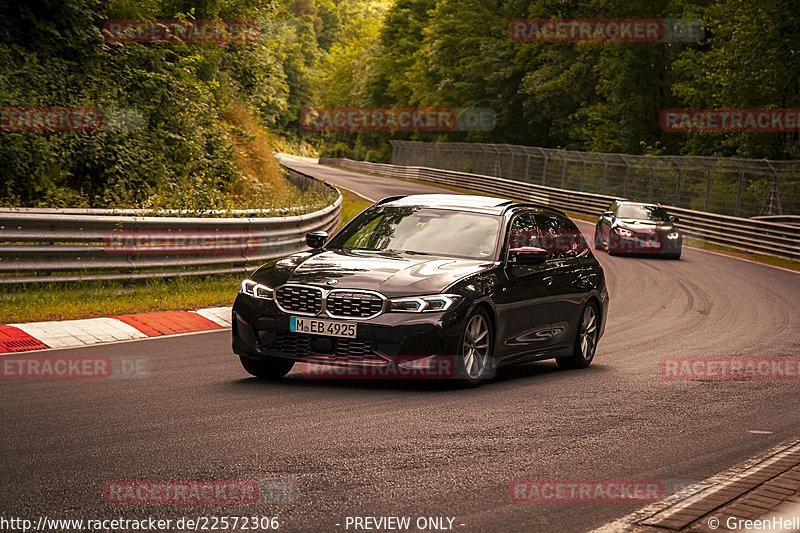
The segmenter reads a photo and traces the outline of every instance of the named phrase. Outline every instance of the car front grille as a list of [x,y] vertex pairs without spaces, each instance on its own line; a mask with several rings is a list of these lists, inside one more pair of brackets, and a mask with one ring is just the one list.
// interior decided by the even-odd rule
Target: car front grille
[[306,335],[282,334],[278,334],[273,342],[265,347],[268,349],[276,351],[288,356],[298,358],[305,357],[311,353],[310,342],[311,344],[311,337]]
[[371,293],[361,292],[334,292],[328,295],[326,304],[328,313],[332,316],[339,317],[362,318],[369,318],[377,315],[383,310],[383,299],[376,295]]
[[334,342],[334,353],[337,357],[360,358],[375,356],[375,354],[369,341],[361,341],[353,339],[336,339]]
[[638,240],[645,241],[652,241],[659,240],[660,235],[657,233],[634,233],[634,237]]
[[276,297],[278,303],[284,310],[316,315],[320,313],[322,308],[322,290],[317,288],[309,287],[285,285],[276,291]]
[[383,360],[374,351],[370,341],[344,338],[329,338],[332,342],[332,349],[330,353],[315,353],[312,347],[313,337],[305,334],[283,333],[278,333],[274,341],[264,348],[295,358],[303,358],[318,355],[328,358],[332,357],[344,361],[362,361],[368,359]]

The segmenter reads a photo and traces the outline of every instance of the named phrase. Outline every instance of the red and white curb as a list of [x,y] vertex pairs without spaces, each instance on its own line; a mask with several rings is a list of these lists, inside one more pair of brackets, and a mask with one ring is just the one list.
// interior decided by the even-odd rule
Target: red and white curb
[[34,350],[72,348],[95,344],[132,340],[175,334],[227,328],[231,326],[231,307],[216,307],[190,311],[178,311],[136,314],[99,318],[0,325],[0,354],[23,352]]

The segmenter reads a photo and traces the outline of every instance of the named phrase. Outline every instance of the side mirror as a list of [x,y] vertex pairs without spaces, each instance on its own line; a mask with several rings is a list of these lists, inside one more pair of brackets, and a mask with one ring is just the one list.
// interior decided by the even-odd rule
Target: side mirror
[[306,233],[306,241],[307,245],[313,249],[318,249],[323,247],[325,243],[329,236],[327,232],[323,231],[314,231],[316,232]]
[[603,216],[604,218],[613,219],[615,218],[614,215],[613,211],[607,211],[603,213]]
[[674,222],[678,222],[680,220],[678,216],[671,216],[669,217],[670,221]]
[[535,247],[520,247],[516,248],[511,248],[509,251],[508,263],[517,265],[534,264],[540,263],[545,261],[548,255],[548,251],[544,249]]

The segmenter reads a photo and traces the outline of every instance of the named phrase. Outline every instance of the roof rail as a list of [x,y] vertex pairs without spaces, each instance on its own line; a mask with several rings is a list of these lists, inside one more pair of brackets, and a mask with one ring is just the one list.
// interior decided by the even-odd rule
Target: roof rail
[[508,202],[510,203],[500,205],[505,205],[505,210],[504,208],[503,213],[507,212],[509,209],[519,207],[546,209],[552,211],[561,212],[561,210],[545,204],[534,203],[528,202]]
[[375,205],[380,205],[406,197],[407,195],[396,195],[394,196],[390,196],[383,198],[377,202],[376,203]]

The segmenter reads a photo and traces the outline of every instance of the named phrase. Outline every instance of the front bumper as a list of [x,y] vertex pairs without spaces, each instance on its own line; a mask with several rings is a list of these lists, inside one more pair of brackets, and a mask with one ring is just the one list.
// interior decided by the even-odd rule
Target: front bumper
[[[408,313],[387,312],[368,320],[340,320],[357,324],[355,338],[334,337],[323,335],[313,335],[291,332],[289,328],[290,315],[279,310],[273,301],[263,300],[239,294],[233,306],[232,327],[232,350],[239,355],[252,358],[273,357],[288,359],[298,362],[319,362],[338,365],[386,365],[403,361],[411,361],[443,355],[453,355],[459,353],[461,339],[467,308],[463,303],[446,312]],[[327,316],[318,318],[330,320]]]
[[682,251],[682,235],[675,239],[668,239],[666,235],[656,234],[652,234],[645,237],[624,237],[615,233],[610,237],[608,245],[610,251],[617,253],[644,254],[676,254]]

